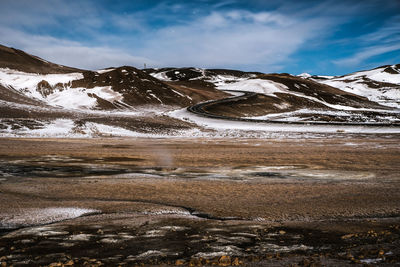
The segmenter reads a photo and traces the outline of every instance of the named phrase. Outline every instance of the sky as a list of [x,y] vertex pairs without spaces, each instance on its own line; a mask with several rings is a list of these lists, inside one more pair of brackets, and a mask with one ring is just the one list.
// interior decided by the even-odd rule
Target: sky
[[340,75],[383,65],[400,63],[400,0],[328,0],[310,1],[288,0],[284,1],[268,0],[85,0],[0,0],[0,44],[17,48],[55,63],[91,70],[114,66],[128,65],[143,68],[145,63],[148,67],[186,67],[223,68],[270,73],[274,72],[296,74],[305,72],[317,75]]

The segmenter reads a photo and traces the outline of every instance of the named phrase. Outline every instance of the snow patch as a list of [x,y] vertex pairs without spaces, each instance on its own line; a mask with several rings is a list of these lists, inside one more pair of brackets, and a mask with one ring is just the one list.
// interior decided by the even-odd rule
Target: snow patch
[[169,112],[168,115],[174,118],[181,119],[181,120],[185,119],[207,129],[213,130],[217,131],[220,137],[225,137],[232,134],[237,137],[254,136],[268,136],[268,133],[280,133],[284,132],[295,133],[335,133],[344,131],[347,133],[400,133],[400,128],[396,127],[389,127],[355,126],[348,126],[328,125],[309,125],[305,124],[299,125],[272,123],[260,123],[237,121],[233,121],[220,119],[216,119],[204,117],[194,114],[184,109]]
[[[353,93],[367,98],[372,101],[391,107],[400,108],[400,73],[394,74],[385,72],[383,67],[371,70],[358,72],[352,74],[341,76],[331,77],[325,80],[315,80],[315,81],[335,87],[347,92]],[[378,83],[385,83],[388,85],[381,85]],[[378,86],[378,88],[374,87]]]
[[299,76],[297,77],[305,78],[309,78],[312,76],[308,73],[302,73],[296,76]]
[[103,69],[95,71],[98,73],[101,74],[113,71],[114,70],[116,69],[114,68],[111,68],[107,69]]
[[33,225],[37,225],[46,224],[73,218],[79,217],[86,214],[95,213],[99,211],[93,209],[75,208],[72,207],[68,208],[61,208],[55,207],[53,208],[32,208],[20,209],[13,212],[0,213],[0,228],[16,228],[29,226]]
[[6,129],[0,129],[0,137],[45,137],[68,138],[102,137],[111,137],[115,136],[132,137],[148,137],[149,135],[142,134],[135,132],[119,127],[90,122],[86,122],[85,124],[81,125],[76,125],[73,120],[65,119],[57,119],[50,122],[37,129],[30,129],[26,127],[22,127],[18,129],[12,129],[10,126]]
[[166,74],[166,72],[161,72],[157,73],[150,73],[150,75],[159,80],[164,81],[172,81]]
[[[31,73],[27,73],[14,70],[0,68],[0,84],[6,87],[11,87],[28,96],[48,103],[49,105],[72,109],[89,109],[94,108],[97,104],[97,99],[89,94],[94,94],[110,102],[123,100],[123,96],[119,93],[112,90],[111,86],[95,87],[90,89],[82,88],[71,88],[71,81],[83,79],[82,73],[56,74],[50,74],[44,75]],[[40,93],[37,89],[38,84],[43,81],[46,81],[51,87],[47,96]],[[62,84],[62,86],[55,86],[58,84]]]
[[259,79],[251,79],[247,80],[242,80],[232,83],[222,83],[217,86],[220,90],[244,91],[258,93],[277,97],[273,94],[278,93],[287,93],[288,87],[282,84],[271,81]]

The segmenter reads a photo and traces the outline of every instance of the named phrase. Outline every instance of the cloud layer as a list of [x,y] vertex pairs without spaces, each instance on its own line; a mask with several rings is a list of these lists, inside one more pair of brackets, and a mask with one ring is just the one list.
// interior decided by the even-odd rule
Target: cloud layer
[[[353,24],[368,22],[372,17],[379,2],[372,0],[352,3],[328,0],[324,1],[267,1],[250,0],[246,2],[233,0],[219,1],[206,0],[184,1],[157,0],[141,1],[100,1],[84,0],[80,1],[42,0],[35,1],[21,0],[3,0],[0,12],[0,43],[6,45],[15,47],[57,63],[87,69],[97,69],[110,66],[129,65],[140,67],[145,63],[150,67],[183,66],[230,68],[268,72],[276,71],[299,72],[306,69],[317,72],[322,64],[312,63],[309,59],[311,52],[315,50],[315,55],[335,64],[337,68],[346,69],[357,68],[372,58],[399,50],[400,17],[387,11],[400,7],[395,0],[372,21],[370,31],[361,28],[355,31]],[[333,45],[337,41],[341,45]]]
[[388,19],[386,23],[381,27],[375,31],[365,34],[355,39],[360,45],[356,52],[348,57],[337,60],[334,60],[335,64],[342,66],[356,66],[369,59],[377,56],[391,52],[395,52],[397,51],[400,56],[400,15]]

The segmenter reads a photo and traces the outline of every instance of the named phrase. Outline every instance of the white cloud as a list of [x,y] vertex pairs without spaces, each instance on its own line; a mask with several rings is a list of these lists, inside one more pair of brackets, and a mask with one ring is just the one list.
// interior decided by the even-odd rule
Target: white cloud
[[348,57],[332,61],[336,64],[340,66],[357,66],[361,64],[372,57],[395,51],[400,50],[400,16],[396,16],[387,20],[385,24],[377,30],[367,34],[352,39],[347,41],[356,42],[360,44],[360,48],[353,54]]
[[[159,14],[158,6],[153,9],[137,14],[128,14],[120,17],[110,14],[107,19],[113,24],[109,27],[115,27],[121,30],[121,34],[115,35],[109,32],[105,32],[95,29],[102,24],[90,15],[82,22],[82,27],[79,31],[88,33],[87,44],[62,38],[30,33],[6,24],[0,27],[0,42],[6,45],[11,45],[60,64],[87,69],[91,69],[128,64],[141,67],[145,62],[148,66],[158,67],[171,66],[225,67],[230,66],[256,66],[257,70],[275,70],[289,60],[291,55],[296,52],[311,39],[324,34],[322,30],[333,22],[320,18],[298,18],[275,11],[269,12],[264,11],[252,12],[245,10],[236,10],[216,11],[199,15],[194,19],[187,18],[179,23],[162,25],[157,29],[152,28],[145,22],[151,14]],[[140,31],[140,35],[131,35],[132,30]],[[47,22],[55,20],[50,15]],[[65,10],[61,14],[70,12]],[[34,15],[31,19],[38,18]]]
[[400,44],[395,44],[393,45],[383,45],[377,46],[367,47],[360,51],[360,52],[356,53],[350,57],[338,60],[332,61],[336,64],[342,66],[356,66],[360,64],[364,61],[374,56],[380,55],[386,53],[398,50],[400,50]]
[[[148,1],[117,1],[110,7],[102,1],[89,0],[79,1],[47,0],[34,1],[28,0],[0,0],[0,43],[22,49],[54,62],[76,67],[92,69],[126,64],[140,66],[145,62],[150,66],[185,66],[243,68],[264,71],[278,71],[283,67],[298,63],[295,59],[304,61],[303,55],[295,57],[295,53],[305,48],[310,51],[315,47],[324,47],[328,38],[332,36],[345,23],[351,22],[356,15],[370,16],[377,14],[377,6],[382,10],[395,10],[399,8],[398,1],[390,1],[383,6],[376,0],[357,1],[353,2],[332,0],[312,1],[249,0],[245,3],[237,0],[222,0],[217,2],[209,0],[185,1],[179,2],[172,0]],[[374,56],[396,50],[400,39],[400,16],[392,18],[378,31],[359,37],[352,37],[340,44],[346,47],[350,43],[358,47],[351,56],[334,61],[338,66],[357,65]],[[371,17],[371,22],[377,21]]]
[[29,49],[32,54],[39,55],[47,60],[68,66],[72,66],[84,69],[90,69],[88,70],[99,69],[114,66],[116,67],[125,65],[134,66],[139,68],[143,67],[143,63],[154,65],[158,63],[149,59],[137,56],[134,56],[122,50],[105,47],[90,47],[79,45],[77,46],[59,45],[57,46],[52,46],[48,49],[45,50],[41,47],[37,47]]
[[62,39],[55,38],[50,36],[32,35],[11,29],[0,27],[0,43],[5,45],[12,46],[55,63],[84,69],[96,69],[114,66],[130,65],[131,66],[141,67],[144,63],[156,65],[158,63],[147,58],[135,56],[122,49],[115,48],[111,48],[104,46],[87,46],[78,42]]
[[311,39],[322,34],[322,30],[332,22],[321,19],[298,19],[275,12],[252,12],[241,10],[234,11],[214,12],[184,25],[166,27],[149,36],[141,53],[149,57],[155,58],[165,65],[184,66],[221,67],[226,66],[251,64],[256,65],[262,65],[264,70],[290,60],[291,55],[297,51]]

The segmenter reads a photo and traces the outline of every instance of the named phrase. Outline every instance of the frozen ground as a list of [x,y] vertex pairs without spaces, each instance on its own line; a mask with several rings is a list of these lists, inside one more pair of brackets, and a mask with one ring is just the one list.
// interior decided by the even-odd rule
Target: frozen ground
[[15,228],[25,227],[35,225],[42,225],[79,217],[86,214],[92,214],[98,212],[98,211],[91,209],[86,209],[71,207],[55,207],[53,208],[21,208],[11,212],[4,213],[0,212],[0,228],[4,229],[10,228],[14,229]]
[[301,138],[295,140],[275,139],[140,139],[125,138],[109,139],[34,139],[0,138],[0,168],[3,172],[0,182],[0,262],[5,266],[92,265],[118,266],[123,265],[199,265],[288,266],[293,265],[308,266],[312,263],[330,266],[356,266],[363,263],[381,263],[391,267],[400,261],[399,238],[399,170],[398,137],[367,137],[363,135],[350,136],[329,139]]
[[301,133],[335,133],[339,132],[352,133],[400,133],[400,127],[382,127],[360,126],[346,126],[324,125],[309,125],[305,124],[301,125],[259,123],[236,121],[226,121],[219,119],[208,118],[197,115],[190,112],[185,109],[169,112],[170,116],[193,122],[207,129],[215,130],[221,133],[236,132],[238,133],[238,137],[242,135],[246,136],[246,133],[252,133],[256,132],[261,134],[264,133],[280,132]]

